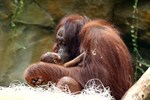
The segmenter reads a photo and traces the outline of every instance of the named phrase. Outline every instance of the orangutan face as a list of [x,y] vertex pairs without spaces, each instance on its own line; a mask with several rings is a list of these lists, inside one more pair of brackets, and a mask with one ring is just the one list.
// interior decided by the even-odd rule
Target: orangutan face
[[66,42],[67,42],[65,38],[65,31],[64,27],[61,27],[58,31],[56,35],[57,45],[59,48],[57,52],[58,52],[58,56],[59,54],[61,58],[61,61],[62,63],[67,62],[70,58],[70,54],[69,49]]

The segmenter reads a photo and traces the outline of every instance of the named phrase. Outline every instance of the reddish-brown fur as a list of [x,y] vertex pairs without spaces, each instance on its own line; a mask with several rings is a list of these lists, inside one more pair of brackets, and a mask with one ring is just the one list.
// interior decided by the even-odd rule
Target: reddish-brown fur
[[105,21],[101,20],[96,20],[90,22],[84,26],[79,35],[79,39],[81,39],[80,49],[80,53],[84,52],[85,53],[81,62],[76,66],[75,66],[68,68],[54,64],[50,64],[42,62],[37,63],[29,66],[25,72],[25,78],[29,84],[30,84],[33,78],[42,77],[45,83],[46,82],[50,81],[57,82],[61,78],[65,76],[67,76],[71,77],[77,81],[83,88],[89,79],[97,78],[101,80],[104,85],[105,86],[109,86],[113,96],[118,100],[120,100],[123,95],[128,89],[132,84],[132,78],[131,80],[132,70],[130,56],[129,52],[126,46],[122,40],[119,36],[119,33],[116,28],[115,28],[110,24]]
[[[73,59],[80,54],[79,49],[80,43],[78,35],[81,29],[89,20],[86,16],[84,16],[76,14],[72,14],[72,15],[65,16],[59,23],[56,28],[55,32],[56,36],[56,37],[55,41],[56,40],[54,45],[53,50],[56,54],[57,52],[59,56],[60,54],[61,60],[61,64],[71,60]],[[44,55],[46,54],[42,55],[41,60],[41,61],[46,62],[50,62],[50,63],[52,62],[51,59],[52,58],[51,55]]]

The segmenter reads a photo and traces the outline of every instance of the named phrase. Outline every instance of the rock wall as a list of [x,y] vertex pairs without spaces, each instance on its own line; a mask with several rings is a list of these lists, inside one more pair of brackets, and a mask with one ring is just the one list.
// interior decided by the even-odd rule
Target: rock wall
[[[133,6],[134,2],[130,0],[0,0],[0,56],[1,54],[0,61],[0,85],[7,85],[14,80],[24,81],[22,76],[24,71],[29,64],[33,63],[38,61],[41,54],[51,50],[54,39],[54,29],[58,22],[63,16],[74,13],[84,14],[88,16],[93,19],[101,18],[112,21],[120,29],[123,34],[122,35],[127,45],[131,48],[131,39],[130,32],[131,28],[130,28],[132,21],[132,16]],[[136,19],[138,20],[139,38],[138,37],[139,48],[142,52],[141,51],[142,55],[146,61],[150,62],[150,40],[150,1],[146,0],[140,0],[138,5],[139,11],[139,15]],[[15,27],[12,27],[12,22],[15,22]],[[18,12],[19,14],[14,13]]]

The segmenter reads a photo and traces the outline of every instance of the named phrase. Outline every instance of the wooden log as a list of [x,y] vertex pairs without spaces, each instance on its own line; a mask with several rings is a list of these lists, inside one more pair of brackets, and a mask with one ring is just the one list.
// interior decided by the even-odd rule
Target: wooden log
[[135,84],[128,90],[122,98],[121,100],[150,100],[150,66],[147,70]]

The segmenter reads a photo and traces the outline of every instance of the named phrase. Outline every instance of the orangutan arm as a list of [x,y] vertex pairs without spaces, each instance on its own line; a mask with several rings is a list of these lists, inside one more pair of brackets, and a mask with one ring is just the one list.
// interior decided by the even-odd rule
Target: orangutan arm
[[74,66],[80,62],[81,62],[85,53],[84,52],[82,53],[78,56],[77,57],[70,61],[65,63],[64,66],[65,67],[70,67]]

